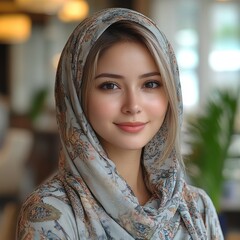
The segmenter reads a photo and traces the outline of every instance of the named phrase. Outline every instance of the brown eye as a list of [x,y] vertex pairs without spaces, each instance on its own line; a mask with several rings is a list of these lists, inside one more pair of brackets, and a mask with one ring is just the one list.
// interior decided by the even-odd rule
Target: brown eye
[[158,88],[160,85],[161,84],[157,81],[149,81],[145,83],[144,86],[146,88]]
[[119,88],[115,83],[109,82],[104,82],[106,83],[102,83],[100,86],[100,89],[109,90],[114,90],[118,88]]

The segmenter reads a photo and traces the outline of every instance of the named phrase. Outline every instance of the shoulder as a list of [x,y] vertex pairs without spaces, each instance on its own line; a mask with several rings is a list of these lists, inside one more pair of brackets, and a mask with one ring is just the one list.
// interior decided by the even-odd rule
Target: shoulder
[[190,191],[192,196],[197,204],[198,208],[202,213],[208,211],[208,210],[213,211],[215,212],[215,208],[212,202],[212,201],[206,192],[202,189],[189,185],[188,186],[188,187]]
[[65,228],[68,229],[74,228],[74,224],[75,224],[71,206],[63,184],[59,177],[55,176],[40,186],[27,198],[23,204],[19,215],[17,231],[17,239],[25,239],[26,236],[30,239],[46,238],[61,239],[70,239],[66,236],[70,235],[65,231]]
[[185,184],[185,187],[183,193],[183,197],[187,203],[195,203],[193,204],[189,205],[189,209],[190,213],[192,210],[193,212],[197,210],[199,212],[203,219],[206,224],[206,218],[210,217],[209,216],[209,215],[213,215],[216,216],[217,214],[214,206],[210,198],[206,192],[202,189],[195,187],[191,185]]
[[188,188],[191,194],[191,195],[194,199],[194,201],[198,210],[201,215],[207,231],[208,236],[212,239],[223,239],[221,227],[220,225],[218,216],[214,205],[208,194],[202,189],[189,185],[188,184]]
[[[55,217],[60,216],[61,212],[60,213],[58,209],[62,210],[61,205],[64,205],[63,204],[67,206],[69,203],[65,189],[61,181],[58,177],[57,175],[55,176],[36,188],[36,190],[29,195],[23,204],[22,209],[27,215],[28,218],[32,219],[35,217],[31,215],[34,213],[36,220],[42,221],[47,220],[52,217],[55,216]],[[46,213],[44,210],[48,211],[46,216],[43,214]]]

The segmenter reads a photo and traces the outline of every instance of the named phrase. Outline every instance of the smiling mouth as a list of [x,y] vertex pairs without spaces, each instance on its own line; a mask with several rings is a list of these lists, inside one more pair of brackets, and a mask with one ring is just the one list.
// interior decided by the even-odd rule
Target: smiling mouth
[[123,131],[126,132],[131,133],[135,133],[139,132],[145,128],[146,124],[147,123],[139,122],[126,122],[122,123],[115,123],[115,125]]

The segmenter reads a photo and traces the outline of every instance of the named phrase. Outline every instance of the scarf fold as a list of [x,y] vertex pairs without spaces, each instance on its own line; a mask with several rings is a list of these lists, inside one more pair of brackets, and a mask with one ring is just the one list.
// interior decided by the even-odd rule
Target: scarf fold
[[118,173],[114,164],[107,156],[100,144],[92,128],[86,119],[81,106],[81,84],[83,68],[89,51],[101,34],[112,24],[118,21],[125,20],[135,22],[143,26],[155,35],[163,51],[173,73],[179,102],[179,125],[182,120],[182,102],[177,63],[171,46],[164,35],[152,21],[141,14],[131,10],[118,8],[103,10],[85,20],[75,29],[64,48],[59,64],[56,79],[55,93],[56,99],[57,119],[59,127],[62,145],[61,158],[59,165],[62,181],[69,196],[76,220],[79,234],[87,239],[140,239],[172,239],[180,231],[180,227],[183,223],[192,239],[206,239],[206,232],[203,221],[186,184],[175,152],[173,151],[165,161],[160,163],[159,158],[164,147],[167,130],[165,122],[157,134],[144,149],[143,158],[143,163],[149,188],[154,195],[144,206],[140,206],[137,199],[128,185]]

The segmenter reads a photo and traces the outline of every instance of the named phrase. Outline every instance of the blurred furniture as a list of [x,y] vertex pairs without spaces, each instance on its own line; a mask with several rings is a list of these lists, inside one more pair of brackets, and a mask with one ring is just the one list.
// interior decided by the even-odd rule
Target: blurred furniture
[[12,202],[10,203],[9,203],[4,206],[2,214],[0,216],[0,239],[3,240],[14,240],[16,235],[15,232],[19,207],[16,203]]
[[33,132],[34,140],[33,144],[28,160],[26,164],[27,170],[28,168],[31,173],[33,177],[33,184],[36,186],[40,184],[50,176],[57,170],[58,162],[59,147],[60,143],[59,137],[56,131],[44,131],[34,130]]
[[60,142],[57,127],[55,115],[55,111],[51,111],[47,112],[42,112],[33,122],[26,116],[11,116],[11,121],[10,125],[18,128],[27,129],[31,132],[33,141],[25,163],[25,175],[22,181],[22,185],[26,187],[22,191],[22,196],[19,198],[23,199],[38,185],[40,184],[54,172],[56,171],[58,164],[58,160],[59,148]]
[[19,128],[10,128],[6,130],[5,137],[0,149],[0,240],[15,240],[15,233],[17,218],[18,213],[19,209],[18,199],[23,187],[22,180],[25,175],[25,166],[33,145],[33,136],[31,131],[25,129]]
[[31,151],[33,142],[33,137],[31,132],[25,129],[13,128],[9,128],[6,134],[6,136],[2,146],[0,150],[0,198],[11,198],[18,195],[20,191],[21,185],[21,181],[24,175],[24,171],[25,165]]
[[240,238],[240,221],[239,223],[240,215],[240,209],[235,209],[231,211],[227,211],[223,212],[224,218],[225,216],[226,228],[227,232],[226,233],[226,239],[229,240],[239,240]]

